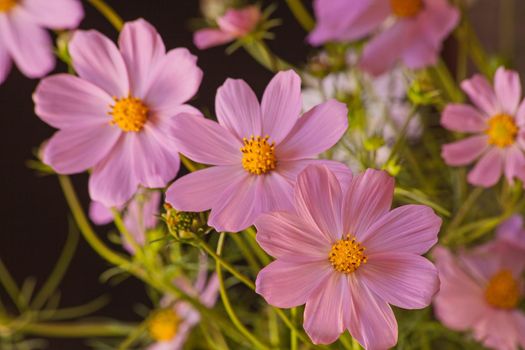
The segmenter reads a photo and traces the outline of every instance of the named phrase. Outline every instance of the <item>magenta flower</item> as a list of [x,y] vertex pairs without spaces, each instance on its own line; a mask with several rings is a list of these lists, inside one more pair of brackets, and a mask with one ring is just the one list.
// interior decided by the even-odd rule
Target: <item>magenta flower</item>
[[346,105],[332,99],[315,107],[299,118],[302,105],[299,75],[292,71],[279,72],[269,84],[265,91],[260,105],[255,94],[243,80],[228,79],[218,90],[216,98],[216,111],[218,122],[187,114],[179,116],[174,124],[174,133],[178,143],[178,149],[185,155],[197,162],[215,166],[185,176],[178,180],[167,190],[166,199],[177,210],[193,212],[211,210],[208,224],[220,231],[240,231],[252,225],[260,213],[290,208],[294,182],[298,173],[307,165],[316,162],[327,164],[335,169],[345,169],[340,163],[314,159],[317,155],[333,146],[344,133],[348,126]]
[[442,156],[447,164],[454,166],[460,166],[467,165],[480,158],[476,165],[468,174],[468,181],[473,185],[489,187],[497,183],[503,173],[511,184],[514,177],[525,180],[525,156],[523,150],[525,146],[525,103],[521,103],[521,86],[518,73],[500,68],[496,72],[494,80],[494,90],[483,76],[477,75],[461,84],[462,88],[469,96],[475,107],[463,104],[450,104],[444,110],[441,119],[441,124],[446,128],[453,131],[471,133],[476,134],[460,141],[444,145],[442,149]]
[[43,79],[35,93],[36,112],[39,117],[52,126],[60,129],[51,139],[45,148],[43,160],[57,172],[63,174],[75,174],[93,168],[88,185],[91,198],[107,207],[118,206],[130,199],[140,185],[147,188],[163,187],[177,174],[179,167],[179,158],[169,130],[177,115],[182,112],[200,113],[185,103],[196,93],[202,77],[202,72],[196,65],[196,57],[183,47],[166,52],[162,39],[151,25],[142,19],[125,25],[119,39],[120,50],[107,38],[96,31],[79,31],[74,34],[69,47],[74,67],[79,76],[60,74]]
[[211,47],[225,44],[247,35],[255,29],[261,18],[261,13],[258,6],[253,5],[238,9],[228,9],[225,14],[217,19],[218,28],[207,28],[199,30],[194,34],[194,44],[200,49],[206,49]]
[[346,183],[339,182],[332,172],[324,166],[309,166],[299,175],[295,189],[295,210],[263,214],[256,220],[257,240],[263,249],[277,259],[259,273],[256,282],[256,290],[270,304],[284,309],[306,304],[304,315],[304,328],[314,343],[333,343],[346,329],[365,349],[388,349],[397,343],[397,322],[389,304],[408,309],[418,309],[428,306],[439,285],[437,271],[431,262],[421,256],[436,243],[441,221],[429,207],[418,205],[405,205],[390,211],[394,190],[394,179],[385,172],[370,169]]
[[318,45],[331,41],[338,41],[347,42],[363,38],[370,34],[377,33],[365,44],[360,64],[363,69],[374,75],[379,75],[385,72],[400,60],[408,67],[412,69],[419,69],[436,63],[443,41],[457,25],[459,20],[459,11],[449,4],[447,0],[315,0],[314,7],[318,23],[308,39],[311,44]]
[[53,51],[53,45],[50,35],[46,32],[46,28],[55,30],[70,29],[76,28],[84,16],[84,12],[80,0],[0,0],[0,84],[5,80],[11,68],[13,60],[24,75],[30,78],[39,78],[50,72],[55,67],[55,57]]
[[[136,242],[143,247],[146,243],[146,231],[153,228],[157,225],[159,213],[159,206],[161,202],[161,196],[160,192],[154,191],[145,191],[143,190],[138,192],[124,208],[116,208],[120,211],[124,211],[123,220],[125,226]],[[89,210],[89,215],[92,221],[98,225],[105,225],[113,222],[114,216],[110,209],[98,202],[92,201]],[[135,253],[133,246],[123,236],[123,246],[131,254]]]
[[519,252],[504,242],[496,240],[478,248],[471,252],[463,252],[456,258],[447,250],[441,247],[436,248],[433,253],[441,280],[441,288],[434,301],[435,312],[437,317],[444,325],[453,330],[462,331],[472,330],[475,339],[483,343],[486,347],[499,350],[516,350],[520,344],[525,349],[525,315],[518,306],[523,297],[523,287],[522,274],[524,270],[525,262],[523,251]]

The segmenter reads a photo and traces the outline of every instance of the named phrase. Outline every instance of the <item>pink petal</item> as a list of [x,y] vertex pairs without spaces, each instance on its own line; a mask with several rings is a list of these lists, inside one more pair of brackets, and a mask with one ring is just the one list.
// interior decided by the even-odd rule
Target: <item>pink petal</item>
[[469,105],[461,104],[448,104],[444,110],[441,117],[441,125],[445,128],[453,131],[462,132],[481,132],[487,129],[487,123],[485,117],[477,110]]
[[258,198],[262,212],[280,211],[284,210],[289,211],[293,211],[294,184],[296,183],[290,181],[278,172],[274,171],[260,177],[261,186],[264,190],[261,194],[260,198]]
[[267,86],[263,96],[261,105],[262,117],[262,136],[269,135],[271,140],[278,144],[286,137],[297,121],[302,107],[301,86],[301,80],[298,74],[291,70],[278,72]]
[[261,214],[261,207],[258,200],[263,190],[260,176],[245,176],[238,182],[232,184],[225,188],[219,199],[212,208],[208,221],[208,225],[219,231],[236,232],[241,231],[252,225],[257,217]]
[[74,128],[87,127],[95,125],[109,125],[112,119],[109,112],[114,102],[109,95],[98,87],[85,80],[79,78],[68,74],[58,74],[42,79],[38,86],[33,96],[35,104],[35,111],[38,116],[47,123],[56,128]]
[[168,189],[166,193],[166,201],[176,209],[181,211],[198,212],[207,210],[217,205],[224,191],[230,184],[239,182],[248,175],[244,169],[239,165],[233,165],[231,166],[221,166],[211,167],[191,173],[175,181]]
[[315,107],[300,117],[298,121],[284,140],[276,148],[277,159],[295,160],[314,157],[335,145],[344,134],[348,126],[348,111],[346,105],[335,100],[330,100]]
[[43,158],[43,162],[51,166],[57,173],[64,174],[73,174],[82,172],[94,166],[98,163],[111,152],[121,133],[121,132],[107,124],[106,126],[100,126],[76,128],[71,128],[57,131],[45,146]]
[[282,212],[276,212],[261,214],[255,222],[257,230],[257,241],[264,250],[273,257],[285,260],[300,261],[326,260],[330,252],[331,243],[317,228],[312,226],[293,213],[280,211]]
[[505,310],[499,310],[492,310],[475,326],[475,339],[483,343],[484,346],[491,349],[504,350],[516,350],[518,345],[519,331],[516,329],[515,320],[512,314]]
[[361,242],[367,249],[369,255],[377,253],[386,253],[391,251],[416,254],[420,255],[426,253],[433,245],[437,243],[437,238],[441,225],[442,221],[434,212],[430,207],[419,205],[404,205],[384,214],[374,222],[369,227],[359,238]]
[[500,106],[497,98],[492,87],[486,79],[486,78],[479,74],[472,76],[472,79],[465,80],[461,83],[461,87],[467,94],[473,103],[489,116],[492,116],[500,112]]
[[521,84],[519,76],[517,72],[500,67],[496,72],[494,79],[494,89],[498,100],[504,112],[513,115],[515,114],[521,99]]
[[344,318],[346,313],[351,312],[351,301],[354,296],[349,294],[349,290],[346,275],[339,273],[334,273],[332,269],[332,272],[327,279],[318,284],[318,288],[308,297],[305,308],[304,317],[304,329],[314,344],[329,344],[335,342],[345,329]]
[[351,304],[347,310],[350,310],[345,322],[352,336],[366,349],[389,349],[397,343],[398,328],[394,314],[388,303],[380,298],[375,294],[361,281],[354,275],[349,275],[348,279],[350,288],[351,300]]
[[343,233],[353,235],[361,242],[370,226],[371,226],[390,210],[392,201],[395,183],[394,179],[385,172],[371,169],[367,169],[364,173],[354,177],[349,188],[346,192],[343,201],[342,218],[343,216]]
[[119,37],[119,44],[120,50],[128,71],[130,82],[130,88],[133,96],[144,97],[150,82],[151,73],[158,63],[164,59],[166,51],[164,44],[160,36],[152,25],[143,19],[139,19],[132,22],[127,22],[124,26]]
[[169,51],[150,73],[149,85],[143,100],[153,109],[169,116],[174,116],[180,106],[195,95],[201,83],[203,74],[201,69],[196,65],[197,57],[193,55],[186,48],[179,48]]
[[437,61],[441,47],[441,42],[436,43],[429,40],[428,35],[424,27],[414,25],[410,30],[408,35],[411,41],[407,42],[401,54],[401,59],[406,66],[411,69],[420,69],[429,66],[434,65]]
[[510,243],[511,244],[522,249],[525,249],[525,234],[524,221],[522,215],[516,214],[511,217],[498,226],[498,228],[496,232],[497,238]]
[[468,173],[468,182],[477,186],[490,187],[496,184],[499,180],[502,174],[503,168],[504,154],[502,150],[496,147],[494,147],[484,154],[472,170]]
[[201,50],[216,46],[222,45],[234,40],[236,38],[230,33],[226,33],[219,29],[211,29],[205,28],[207,29],[203,29],[196,31],[193,38],[193,42],[196,47]]
[[262,296],[271,305],[282,308],[288,308],[298,306],[305,303],[315,289],[325,283],[333,273],[333,270],[327,260],[324,262],[304,262],[300,263],[277,260],[271,263],[260,271],[256,280],[256,292]]
[[47,0],[24,0],[22,4],[23,9],[31,16],[33,21],[44,27],[58,30],[61,29],[74,29],[79,25],[84,16],[84,11],[81,2],[77,0],[55,0],[51,1]]
[[89,180],[89,191],[91,199],[101,203],[107,207],[113,207],[122,205],[130,199],[136,191],[140,182],[136,177],[132,167],[134,154],[131,145],[130,138],[123,136],[116,144],[111,152],[99,163],[94,168]]
[[197,116],[186,114],[179,114],[174,120],[172,132],[177,142],[179,151],[191,159],[200,163],[218,165],[237,165],[241,164],[242,154],[240,150],[242,146],[240,142],[229,130],[213,121]]
[[522,149],[516,145],[513,145],[508,148],[506,152],[506,157],[504,163],[504,172],[508,182],[512,184],[515,177],[521,180],[525,180],[525,156]]
[[229,130],[241,140],[244,138],[250,138],[250,136],[263,136],[261,130],[261,110],[259,103],[255,94],[245,81],[237,79],[227,79],[223,85],[218,89],[215,102],[215,106],[218,122]]
[[101,88],[113,97],[121,98],[129,95],[130,89],[127,69],[121,54],[113,42],[99,32],[94,30],[87,31],[76,31],[72,39],[69,44],[69,49],[75,70],[79,75],[82,78]]
[[517,332],[519,344],[520,344],[522,348],[525,348],[525,314],[521,311],[517,310],[512,313],[513,314],[514,322]]
[[0,41],[0,85],[4,82],[8,75],[12,67],[12,61],[8,51],[4,43]]
[[341,188],[337,179],[333,173],[325,166],[321,165],[310,165],[298,175],[295,191],[296,211],[309,225],[319,228],[320,232],[323,233],[328,241],[334,242],[341,237],[343,233],[342,228],[341,208],[342,195]]
[[391,27],[376,35],[365,45],[361,58],[360,65],[362,69],[375,76],[380,75],[392,67],[400,56],[404,48],[407,46],[411,39],[410,26],[404,21],[399,21]]
[[488,135],[480,135],[466,138],[466,139],[443,145],[441,155],[448,165],[457,166],[467,165],[472,162],[484,153],[488,147]]
[[398,250],[393,250],[382,254],[375,254],[369,257],[368,262],[357,270],[357,277],[363,279],[363,283],[380,298],[393,305],[406,309],[419,309],[427,307],[431,302],[434,295],[439,289],[439,283],[438,272],[435,266],[428,260],[418,255],[400,253]]
[[525,126],[525,99],[523,100],[522,100],[515,115],[515,120],[518,126],[522,127]]
[[102,204],[98,202],[92,201],[89,207],[89,218],[97,225],[104,225],[108,224],[112,222],[114,218],[113,213],[106,207]]
[[237,37],[241,37],[250,33],[257,25],[261,16],[260,8],[254,5],[238,9],[229,8],[225,14],[217,19],[217,23],[222,31],[230,33]]
[[10,54],[17,66],[23,74],[30,78],[38,78],[43,76],[50,72],[55,66],[55,60],[53,52],[53,45],[49,34],[35,23],[31,19],[21,8],[14,8],[9,15],[0,15],[0,40]]

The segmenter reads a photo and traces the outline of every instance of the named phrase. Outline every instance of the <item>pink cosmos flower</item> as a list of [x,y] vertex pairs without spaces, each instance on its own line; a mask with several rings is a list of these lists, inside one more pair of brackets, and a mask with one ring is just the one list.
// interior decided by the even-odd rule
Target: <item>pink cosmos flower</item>
[[486,347],[499,350],[517,350],[518,346],[525,348],[525,314],[517,306],[523,298],[523,286],[522,275],[525,265],[524,251],[518,252],[506,243],[499,240],[495,240],[470,252],[461,252],[456,258],[446,248],[438,247],[433,252],[441,281],[441,288],[434,301],[435,312],[438,319],[447,327],[459,331],[472,330],[475,339],[483,343]]
[[[120,211],[125,211],[123,218],[124,225],[137,243],[142,246],[146,244],[146,231],[155,227],[158,221],[159,211],[159,206],[161,202],[161,196],[160,192],[145,191],[143,190],[137,193],[125,208],[116,208]],[[92,201],[90,205],[89,214],[92,221],[98,225],[105,225],[113,222],[114,218],[113,214],[110,209],[98,202]],[[124,237],[123,246],[131,254],[136,253],[133,247]]]
[[311,166],[307,167],[298,177],[295,193],[295,210],[262,214],[256,221],[257,239],[262,248],[276,259],[259,273],[256,282],[256,290],[270,304],[284,309],[306,304],[304,315],[304,328],[314,343],[333,343],[345,329],[362,345],[369,350],[389,349],[397,343],[397,322],[389,304],[408,309],[417,309],[426,307],[438,289],[439,283],[436,267],[421,255],[436,243],[441,221],[429,207],[418,205],[405,205],[390,211],[394,189],[394,179],[385,172],[369,169],[350,180],[348,186],[338,181],[332,172],[324,166]]
[[389,69],[399,60],[412,69],[418,69],[434,64],[438,57],[443,41],[457,25],[459,20],[459,11],[448,3],[448,0],[315,0],[314,7],[318,22],[308,39],[311,44],[318,45],[331,41],[341,41],[345,42],[360,39],[370,34],[374,34],[370,40],[365,45],[362,55],[360,64],[363,69],[374,75],[380,75]]
[[[199,323],[200,319],[200,314],[188,302],[174,300],[171,296],[165,296],[161,301],[161,307],[163,308],[154,315],[149,322],[149,334],[156,342],[148,347],[147,350],[181,350],[183,347],[193,327]],[[206,265],[202,259],[197,278],[193,286],[188,278],[181,276],[173,282],[186,293],[191,296],[198,297],[202,304],[211,309],[217,300],[219,285],[218,280],[215,274],[208,278]]]
[[50,72],[55,67],[55,59],[53,51],[53,45],[50,35],[46,32],[46,28],[57,30],[76,28],[84,16],[83,8],[80,1],[76,0],[0,0],[0,84],[5,80],[11,68],[13,59],[21,72],[29,78],[39,78]]
[[60,74],[43,79],[34,95],[37,115],[51,126],[60,129],[51,139],[45,148],[43,160],[57,172],[63,174],[74,174],[92,168],[89,184],[89,190],[91,198],[107,207],[118,206],[130,199],[140,185],[147,188],[163,187],[178,173],[179,159],[169,131],[178,114],[182,112],[200,113],[185,103],[197,92],[203,74],[196,64],[196,59],[186,48],[179,48],[166,52],[162,39],[150,24],[141,19],[125,25],[119,39],[120,50],[107,38],[97,31],[79,31],[74,34],[69,47],[74,67],[79,76]]
[[225,14],[217,19],[218,29],[209,28],[198,30],[194,35],[194,44],[200,49],[206,49],[211,47],[225,44],[234,40],[245,36],[252,32],[258,24],[261,17],[261,13],[258,6],[253,5],[238,9],[228,9]]
[[500,240],[509,244],[513,248],[520,249],[525,253],[525,235],[524,220],[522,216],[518,214],[516,214],[502,223],[498,228],[496,232],[496,237]]
[[305,166],[314,162],[325,163],[335,169],[346,169],[337,162],[314,160],[317,155],[333,146],[344,133],[348,126],[346,105],[332,99],[313,108],[300,117],[302,105],[300,77],[294,71],[279,72],[269,84],[264,93],[261,105],[252,89],[242,80],[229,79],[218,90],[216,98],[216,111],[218,122],[187,114],[179,116],[174,124],[174,134],[178,142],[178,149],[185,155],[197,162],[214,166],[185,176],[178,180],[167,190],[166,199],[177,210],[192,212],[211,210],[208,224],[220,231],[236,232],[251,226],[260,213],[290,208],[294,182],[297,175]]
[[511,184],[514,177],[525,180],[525,157],[524,153],[525,141],[525,103],[521,101],[521,85],[518,73],[500,67],[496,73],[494,80],[494,90],[483,76],[477,75],[461,83],[461,87],[469,96],[475,107],[464,104],[450,104],[444,110],[441,119],[441,124],[449,130],[476,134],[463,140],[444,145],[442,149],[442,156],[447,164],[455,166],[462,166],[467,165],[480,158],[468,175],[468,181],[473,185],[489,187],[497,183],[503,173]]

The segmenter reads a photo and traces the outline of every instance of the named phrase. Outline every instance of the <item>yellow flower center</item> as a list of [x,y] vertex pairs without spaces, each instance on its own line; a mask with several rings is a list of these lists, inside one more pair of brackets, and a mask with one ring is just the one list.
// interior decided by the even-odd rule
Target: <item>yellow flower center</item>
[[150,336],[155,340],[160,342],[172,340],[176,336],[180,322],[179,316],[171,309],[166,309],[157,311],[149,321],[148,328]]
[[148,118],[149,109],[142,101],[141,99],[130,96],[130,97],[120,99],[114,98],[115,102],[110,113],[109,114],[113,116],[112,125],[118,125],[123,131],[128,132],[132,131],[137,132],[141,131]]
[[422,10],[423,6],[423,0],[390,0],[391,7],[394,14],[399,17],[412,17],[418,14]]
[[264,137],[258,136],[257,137],[251,136],[250,139],[243,138],[244,146],[240,149],[243,155],[242,158],[242,164],[245,170],[252,174],[260,175],[268,172],[276,168],[275,145],[274,143],[268,143],[269,136]]
[[0,12],[6,12],[10,10],[16,5],[17,5],[18,0],[0,0]]
[[488,122],[488,129],[486,132],[489,137],[488,143],[499,147],[504,148],[512,145],[515,141],[518,132],[518,128],[514,121],[514,118],[508,115],[504,114],[499,114],[490,118]]
[[493,276],[486,287],[485,294],[486,301],[493,307],[504,309],[513,309],[518,305],[520,291],[518,283],[514,278],[512,274],[509,270],[502,270]]
[[333,245],[329,254],[329,260],[331,264],[336,271],[348,274],[357,270],[361,264],[365,264],[367,262],[367,258],[364,254],[365,249],[353,236],[347,235],[346,237],[338,241]]

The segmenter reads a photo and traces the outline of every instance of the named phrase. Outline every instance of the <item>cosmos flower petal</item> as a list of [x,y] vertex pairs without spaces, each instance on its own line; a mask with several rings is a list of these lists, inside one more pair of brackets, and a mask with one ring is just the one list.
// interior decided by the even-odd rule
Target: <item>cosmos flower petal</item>
[[293,210],[293,194],[294,192],[293,183],[291,182],[277,171],[274,171],[261,177],[261,185],[264,189],[259,199],[262,212],[286,210]]
[[272,305],[283,308],[288,308],[298,306],[304,304],[316,288],[325,284],[333,274],[331,267],[327,261],[323,262],[304,262],[300,264],[283,260],[276,260],[261,270],[257,276],[256,285],[256,292],[264,297],[267,302]]
[[504,172],[508,182],[513,184],[514,178],[517,178],[523,181],[525,180],[525,155],[521,149],[516,145],[511,145],[507,150],[505,154],[504,167]]
[[488,135],[478,135],[443,145],[441,154],[445,161],[449,165],[458,166],[470,164],[472,162],[482,155],[488,148]]
[[337,178],[344,193],[349,186],[350,186],[352,178],[352,172],[348,167],[340,162],[330,160],[316,159],[303,159],[301,160],[287,161],[278,165],[278,172],[292,183],[296,182],[298,174],[309,165],[322,165],[327,167],[331,171],[332,171]]
[[473,107],[465,104],[448,104],[443,111],[441,119],[441,125],[446,128],[452,131],[463,132],[482,132],[486,130],[488,126],[486,121],[486,117]]
[[89,209],[89,216],[92,221],[97,225],[104,225],[108,224],[112,222],[114,218],[113,214],[110,209],[105,206],[99,202],[91,201]]
[[372,224],[378,220],[389,211],[392,202],[395,183],[393,178],[384,171],[379,171],[371,169],[367,169],[364,173],[354,177],[349,188],[344,195],[342,212],[343,224],[343,232],[352,234],[361,242],[365,234]]
[[519,75],[517,72],[500,67],[496,72],[494,79],[494,87],[495,93],[504,112],[510,115],[514,115],[516,112],[521,99],[522,90]]
[[[4,42],[0,42],[0,85],[4,82],[8,75],[12,67],[12,60],[7,49]],[[0,33],[0,37],[1,39],[1,35]]]
[[[215,107],[219,124],[225,127],[240,140],[254,136],[263,136],[261,131],[262,127],[261,110],[258,100],[255,94],[248,84],[244,81],[239,79],[227,79],[223,85],[218,88],[215,103]],[[269,141],[276,141],[272,139]]]
[[99,32],[94,30],[84,31],[79,30],[75,32],[69,44],[69,50],[75,70],[81,78],[90,82],[106,91],[110,96],[119,97],[128,96],[130,91],[130,87],[127,69],[121,54],[113,42]]
[[235,39],[234,35],[230,34],[219,29],[206,28],[196,31],[193,38],[194,43],[197,48],[203,50],[208,48],[225,44]]
[[479,74],[475,74],[472,78],[465,80],[461,83],[461,87],[467,94],[472,102],[478,107],[485,113],[489,116],[492,116],[496,114],[500,111],[500,107],[499,102],[493,89],[487,79]]
[[263,95],[261,106],[262,116],[262,136],[269,135],[271,140],[278,145],[288,134],[296,123],[299,117],[302,106],[301,87],[301,80],[298,74],[291,70],[278,72],[267,86]]
[[286,138],[280,143],[276,149],[276,153],[279,159],[293,160],[298,159],[311,158],[335,145],[344,134],[348,126],[348,119],[347,115],[348,111],[346,105],[335,100],[331,99],[313,108],[302,116],[299,119]]
[[431,302],[432,298],[439,288],[439,281],[437,269],[430,261],[418,255],[401,253],[392,249],[390,253],[370,254],[366,264],[363,268],[358,270],[359,278],[363,278],[363,283],[378,296],[390,304],[406,309],[419,309],[427,307]]
[[72,29],[77,27],[80,23],[84,16],[84,11],[81,2],[76,0],[55,0],[51,1],[47,0],[24,0],[22,3],[22,7],[31,17],[34,22],[44,27],[57,30],[62,29]]
[[262,15],[258,6],[253,5],[251,6],[246,6],[239,9],[229,8],[225,13],[225,14],[217,19],[217,23],[222,31],[233,34],[236,37],[241,37],[246,35],[254,29]]
[[484,154],[474,167],[468,174],[468,182],[477,186],[490,187],[496,184],[502,175],[503,169],[503,163],[505,156],[502,150],[497,147],[494,147]]
[[496,233],[498,239],[508,242],[512,245],[520,248],[525,250],[525,234],[524,221],[522,216],[518,214],[515,214],[498,226]]

